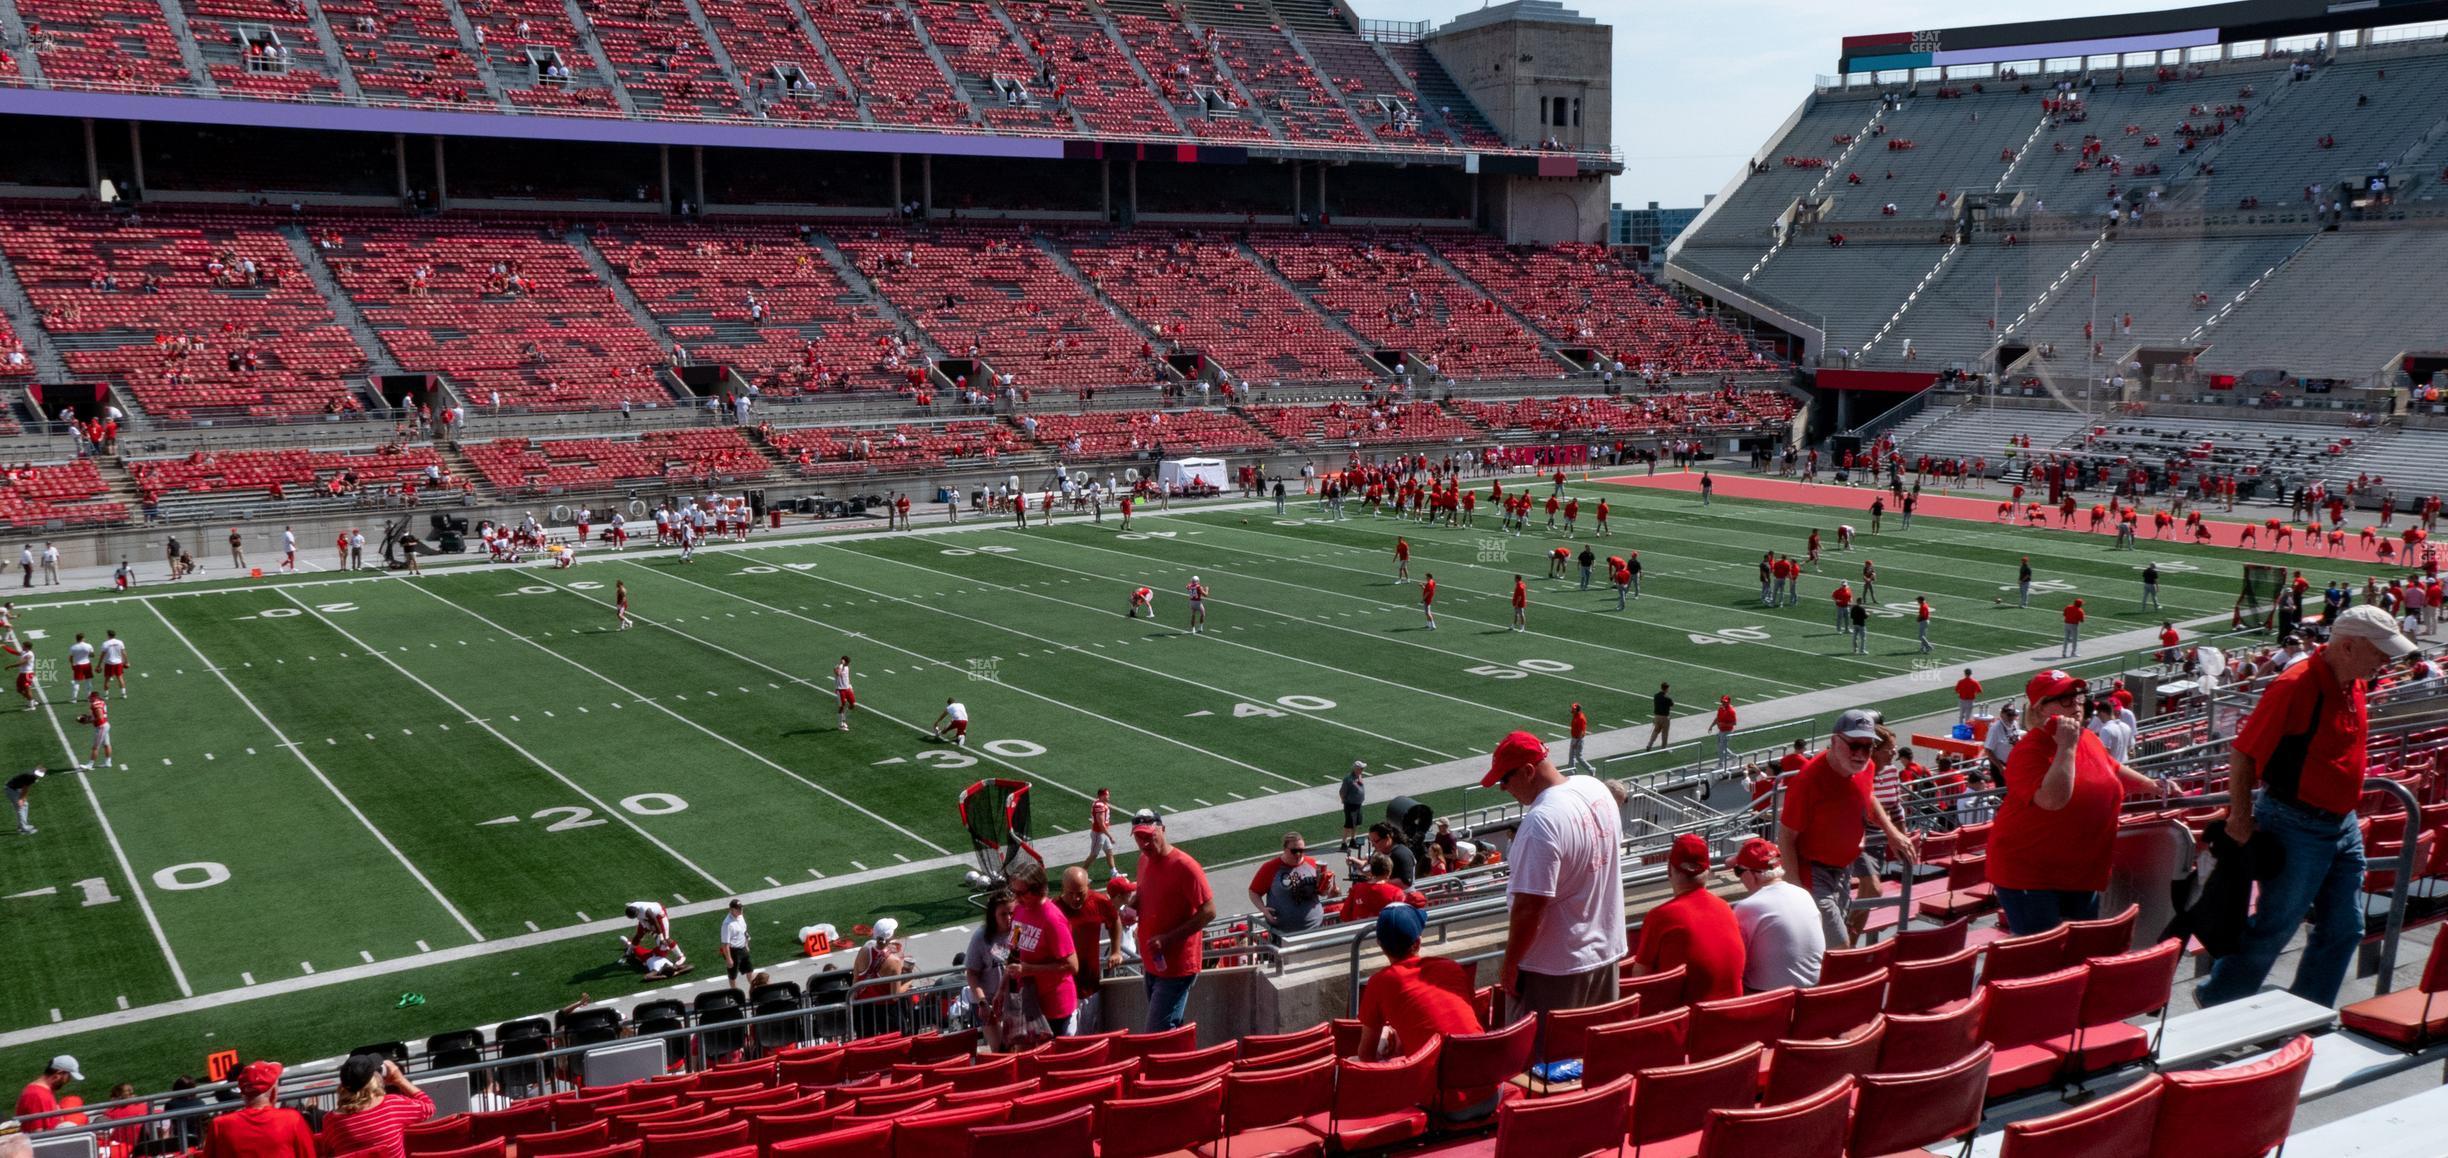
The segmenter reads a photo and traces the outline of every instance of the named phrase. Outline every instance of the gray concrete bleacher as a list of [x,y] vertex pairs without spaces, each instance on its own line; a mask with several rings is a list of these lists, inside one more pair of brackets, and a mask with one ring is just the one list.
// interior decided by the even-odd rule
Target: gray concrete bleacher
[[2281,276],[2272,278],[2210,331],[2201,365],[2223,369],[2279,368],[2296,375],[2363,378],[2377,371],[2397,352],[2448,348],[2448,311],[2439,306],[2448,296],[2448,231],[2402,229],[2348,229],[2316,236]]
[[2037,453],[2057,446],[2090,425],[2088,417],[2069,411],[2052,409],[1994,409],[1972,403],[1946,409],[1932,408],[1901,425],[1894,434],[1897,447],[1908,463],[1924,453],[1934,458],[1986,459],[1993,473],[2007,462],[2008,438],[2028,434]]
[[[1749,175],[1689,240],[1699,245],[1749,247],[1753,259],[1768,248],[1770,225],[1793,200],[1815,186],[1827,170],[1786,167],[1785,158],[1817,158],[1833,162],[1846,148],[1834,141],[1837,136],[1859,132],[1879,110],[1878,100],[1864,93],[1853,96],[1820,96],[1781,139],[1765,151],[1767,169]],[[1733,272],[1738,275],[1752,263],[1745,260]],[[1863,148],[1876,148],[1874,140]]]
[[[1885,135],[1866,141],[1828,188],[1836,203],[1829,216],[1838,219],[1880,218],[1882,205],[1892,202],[1905,217],[1943,217],[1947,211],[1938,205],[1937,194],[1947,192],[1950,206],[1964,190],[1987,192],[1997,184],[2007,165],[1998,158],[2001,148],[2020,147],[2041,118],[2037,97],[1970,96],[1959,99],[1941,99],[1925,94],[1905,100],[1884,118]],[[1861,185],[1847,184],[1848,173],[1861,176]],[[1889,144],[1910,141],[1912,148],[1898,150]]]
[[2401,503],[2418,496],[2448,494],[2448,431],[2408,428],[2397,430],[2360,431],[2356,446],[2337,463],[2337,471],[2345,478],[2369,476],[2400,496]]
[[1825,319],[1827,348],[1831,357],[1836,349],[1858,350],[1887,321],[1910,288],[1936,263],[1944,247],[1921,244],[1858,244],[1832,248],[1823,237],[1805,236],[1770,259],[1752,279],[1752,286],[1815,311]]
[[[1932,290],[1923,293],[1874,352],[1873,363],[1882,368],[1902,367],[1906,340],[1911,342],[1914,368],[1974,367],[2020,310],[2064,272],[2088,246],[2088,242],[2028,242],[2006,247],[1995,236],[1983,235],[1959,252]],[[1944,248],[1934,244],[1923,248],[1932,263]],[[1993,308],[1999,313],[1996,332],[1989,327]]]
[[[2031,194],[2045,212],[2093,216],[2105,212],[2111,185],[2124,192],[2166,181],[2178,174],[2186,157],[2179,128],[2188,121],[2199,123],[2209,118],[2193,115],[2192,108],[2237,103],[2237,94],[2245,84],[2265,87],[2284,72],[2277,62],[2236,62],[2200,78],[2152,84],[2140,69],[2120,87],[2111,77],[2084,92],[2085,119],[2058,123],[2036,137],[2006,187]],[[2078,171],[2085,136],[2098,136],[2107,154],[2126,163],[2127,172],[2120,176],[2099,163]],[[2143,162],[2157,163],[2163,171],[2158,176],[2134,176],[2130,167]],[[2160,137],[2158,146],[2145,143],[2153,133]],[[2036,105],[2040,94],[2028,98]]]
[[2183,418],[2140,418],[2121,415],[2096,421],[2071,449],[2095,457],[2128,457],[2150,466],[2172,459],[2191,459],[2242,475],[2256,472],[2271,473],[2290,483],[2320,478],[2335,484],[2353,479],[2354,471],[2342,470],[2345,452],[2376,432],[2330,423]]
[[[2089,286],[2094,276],[2098,279],[2097,334],[2112,356],[2137,343],[2180,344],[2237,293],[2307,242],[2309,234],[2289,233],[2266,236],[2182,237],[2130,232],[2110,242],[2065,286],[2010,332],[2028,343],[2050,342],[2067,351],[2080,352],[2084,324],[2093,317]],[[2132,316],[2131,334],[2123,333],[2120,322],[2127,313]],[[2195,307],[2196,293],[2210,294],[2207,307]]]
[[[2448,115],[2448,100],[2440,95],[2448,77],[2448,54],[2347,58],[2315,70],[2310,78],[2301,82],[2269,81],[2292,88],[2207,157],[2215,172],[2198,178],[2205,208],[2234,208],[2246,197],[2258,197],[2265,207],[2301,202],[2305,185],[2368,177],[2380,162],[2396,159]],[[2335,136],[2335,148],[2321,149],[2316,142],[2325,135]],[[2369,97],[2368,105],[2357,107],[2357,96]]]

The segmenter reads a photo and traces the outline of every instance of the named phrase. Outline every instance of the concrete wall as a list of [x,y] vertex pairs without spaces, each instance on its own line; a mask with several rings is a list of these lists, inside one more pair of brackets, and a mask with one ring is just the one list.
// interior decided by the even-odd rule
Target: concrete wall
[[[1510,145],[1532,147],[1552,135],[1568,147],[1599,149],[1611,146],[1612,29],[1607,25],[1515,18],[1435,33],[1423,42]],[[1569,101],[1579,100],[1579,124],[1553,124],[1553,99]]]
[[1489,228],[1511,243],[1604,242],[1610,210],[1606,178],[1599,176],[1569,178],[1511,177],[1485,177]]

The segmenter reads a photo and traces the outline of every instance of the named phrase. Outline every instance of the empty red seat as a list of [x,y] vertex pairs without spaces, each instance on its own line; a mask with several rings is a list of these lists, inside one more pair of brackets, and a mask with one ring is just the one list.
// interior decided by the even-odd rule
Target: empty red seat
[[1981,1124],[1986,1098],[1991,1048],[1983,1043],[1949,1066],[1906,1072],[1865,1072],[1857,1081],[1853,1130],[1849,1144],[1852,1154],[1868,1157],[1902,1154],[1975,1133]]
[[1844,1158],[1852,1115],[1853,1078],[1845,1075],[1816,1093],[1789,1101],[1752,1108],[1722,1108],[1711,1110],[1704,1126],[1698,1152],[1701,1158]]
[[2448,938],[2435,937],[2420,978],[2414,988],[2398,990],[2348,1005],[2339,1010],[2340,1022],[2348,1028],[2409,1050],[2420,1050],[2448,1035],[2448,1004],[2438,1000],[2441,994],[2448,991],[2448,952],[2442,949]]
[[2042,1118],[2010,1123],[2005,1129],[2000,1158],[2098,1158],[2105,1155],[2149,1155],[2165,1084],[2159,1075],[2149,1075],[2140,1082],[2075,1108]]

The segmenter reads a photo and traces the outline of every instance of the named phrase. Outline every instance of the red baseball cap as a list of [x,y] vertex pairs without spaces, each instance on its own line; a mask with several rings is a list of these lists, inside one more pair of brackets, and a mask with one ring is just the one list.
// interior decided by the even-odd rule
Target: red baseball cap
[[1781,854],[1776,844],[1763,838],[1755,837],[1744,844],[1730,861],[1732,867],[1739,870],[1759,872],[1781,868]]
[[2086,685],[2085,681],[2062,670],[2050,669],[2036,674],[2026,684],[2026,695],[2028,700],[2035,703],[2059,697],[2082,690]]
[[278,1061],[258,1060],[250,1063],[241,1070],[237,1078],[237,1084],[244,1095],[251,1097],[276,1088],[285,1069]]
[[1512,772],[1548,759],[1548,749],[1538,737],[1528,731],[1515,731],[1503,738],[1493,751],[1490,768],[1479,783],[1481,787],[1493,787]]
[[1694,875],[1706,874],[1710,866],[1711,854],[1708,842],[1698,834],[1686,832],[1676,837],[1669,856],[1669,865],[1672,869]]

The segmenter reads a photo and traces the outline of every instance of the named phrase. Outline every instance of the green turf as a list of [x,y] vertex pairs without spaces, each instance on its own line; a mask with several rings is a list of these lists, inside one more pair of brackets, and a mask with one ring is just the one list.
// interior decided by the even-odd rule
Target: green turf
[[[0,1050],[6,1073],[68,1049],[96,1075],[153,1083],[198,1066],[210,1047],[299,1058],[477,1024],[629,988],[598,935],[494,952],[494,942],[611,917],[637,897],[691,902],[926,860],[964,847],[952,808],[958,788],[985,774],[1034,782],[1041,833],[1076,831],[1095,788],[1111,787],[1119,805],[1187,811],[1334,781],[1353,758],[1384,772],[1471,756],[1516,726],[1558,735],[1568,703],[1582,702],[1600,729],[1644,723],[1658,682],[1693,709],[1729,693],[1741,704],[1894,676],[1914,677],[1891,711],[1945,708],[1955,664],[1996,654],[2054,655],[2064,598],[2089,598],[2095,635],[2159,622],[2135,606],[2142,560],[2168,564],[2167,618],[2225,614],[2246,553],[2158,544],[2118,554],[2105,537],[1926,520],[1833,553],[1796,610],[1760,608],[1754,571],[1761,550],[1798,553],[1813,522],[1832,532],[1834,512],[1585,484],[1616,501],[1616,531],[1599,553],[1640,549],[1648,594],[1618,613],[1611,593],[1544,578],[1551,537],[1363,518],[1324,523],[1313,505],[1143,515],[1132,533],[1075,519],[1021,533],[999,523],[955,534],[772,541],[680,562],[666,552],[592,553],[576,570],[476,569],[369,581],[289,580],[22,601],[20,621],[57,657],[73,632],[115,628],[130,645],[135,696],[111,704],[122,767],[46,781],[35,796],[36,838],[0,841],[0,895],[57,890],[0,901],[19,937],[18,983],[0,989],[0,1031],[145,1007],[182,995],[219,993],[484,943],[480,956]],[[938,869],[759,905],[769,956],[806,922],[847,926],[890,911],[923,928],[967,916],[955,873]],[[1883,572],[1871,655],[1850,656],[1826,596],[1868,554]],[[52,763],[90,738],[58,704],[5,730],[9,764]],[[1438,575],[1440,629],[1425,631],[1414,586],[1392,580],[1395,536],[1410,538],[1413,575]],[[835,731],[829,669],[852,654],[862,707],[849,733]],[[926,743],[924,730],[954,694],[976,719],[967,750]],[[1278,823],[1193,843],[1212,863],[1264,853]],[[1919,657],[1899,608],[1925,593],[1937,607],[1936,654]],[[1195,573],[1212,588],[1210,633],[1186,635],[1179,589]],[[2028,610],[2012,607],[2013,567],[2027,553],[2051,589]],[[1514,573],[1531,579],[1530,631],[1505,630]],[[1121,615],[1129,587],[1159,590],[1156,623]],[[613,582],[626,582],[641,626],[612,631]],[[91,790],[134,871],[123,871],[86,795]],[[1442,809],[1485,798],[1450,790],[1429,798]],[[682,937],[708,943],[711,919],[690,919]],[[428,1005],[390,1008],[411,989]],[[1333,817],[1303,822],[1324,839]]]

